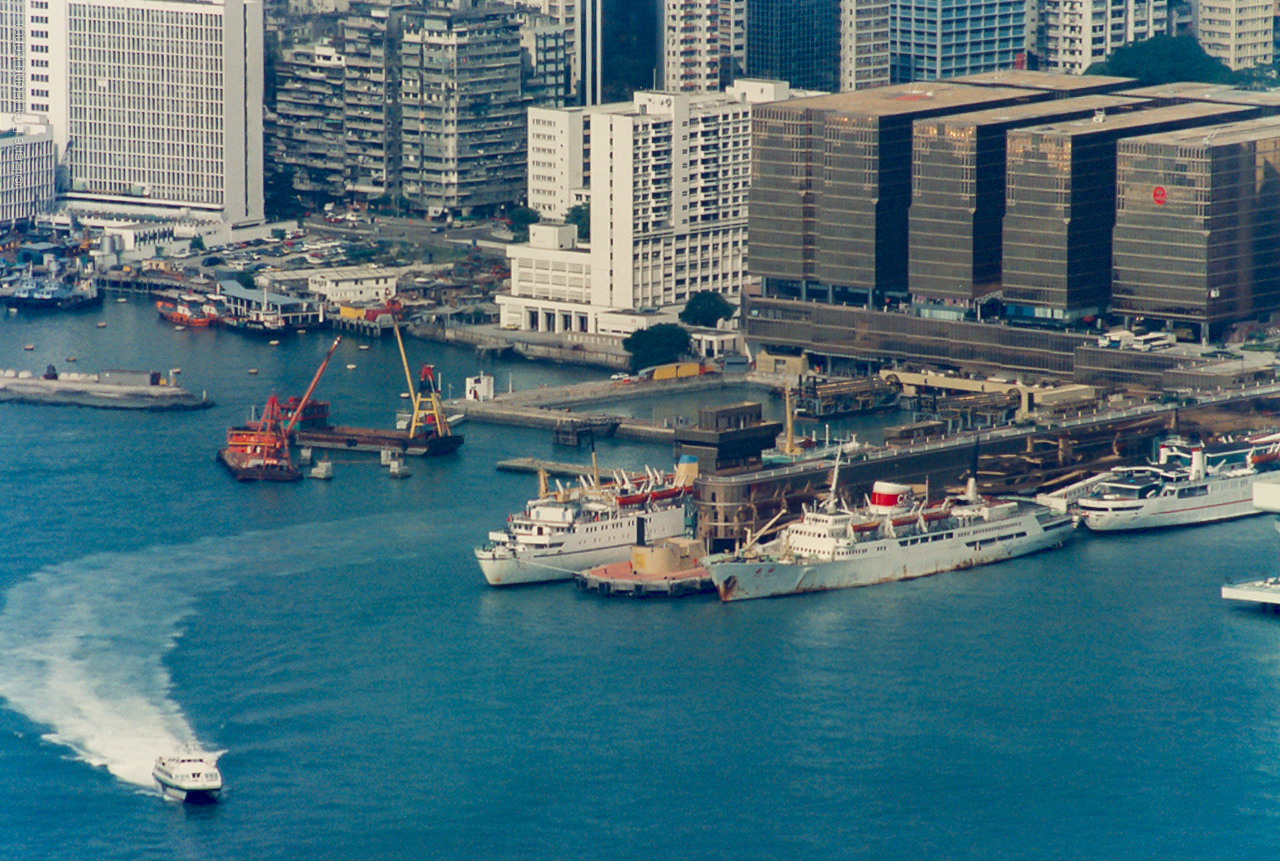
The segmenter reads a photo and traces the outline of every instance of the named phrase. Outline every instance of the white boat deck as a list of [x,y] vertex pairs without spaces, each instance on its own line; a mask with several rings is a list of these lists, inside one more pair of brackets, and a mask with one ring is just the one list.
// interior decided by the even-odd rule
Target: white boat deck
[[1280,606],[1280,577],[1273,577],[1256,581],[1233,584],[1224,584],[1221,589],[1222,599]]

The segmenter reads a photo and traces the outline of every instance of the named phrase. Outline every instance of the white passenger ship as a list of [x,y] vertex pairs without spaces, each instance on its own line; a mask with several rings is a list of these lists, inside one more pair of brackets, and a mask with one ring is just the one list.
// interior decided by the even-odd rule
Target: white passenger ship
[[190,804],[210,804],[216,802],[218,794],[223,787],[223,780],[216,763],[222,752],[186,752],[176,755],[156,758],[152,774],[164,795]]
[[1123,531],[1203,524],[1258,514],[1253,504],[1253,486],[1260,476],[1253,459],[1253,447],[1248,444],[1208,451],[1203,444],[1172,438],[1161,443],[1157,462],[1146,466],[1117,468],[1091,479],[1091,490],[1075,502],[1079,518],[1087,528],[1096,531]]
[[977,497],[971,481],[967,497],[930,507],[905,485],[876,481],[868,505],[854,511],[839,504],[833,494],[822,509],[807,509],[799,521],[787,526],[777,540],[730,555],[707,557],[704,562],[723,601],[732,601],[886,583],[1002,561],[1061,545],[1074,533],[1071,516],[1020,499],[991,500]]
[[576,572],[629,559],[632,546],[684,535],[687,529],[686,499],[696,475],[696,463],[682,463],[672,477],[652,473],[641,483],[592,484],[557,490],[530,501],[523,511],[510,515],[505,529],[489,532],[489,542],[473,551],[489,584],[499,586],[571,579]]

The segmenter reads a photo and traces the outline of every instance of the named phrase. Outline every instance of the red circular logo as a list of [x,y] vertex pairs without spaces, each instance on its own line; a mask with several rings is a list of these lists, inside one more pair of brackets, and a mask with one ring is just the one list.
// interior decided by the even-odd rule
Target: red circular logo
[[1165,187],[1155,187],[1152,194],[1153,199],[1156,204],[1161,205],[1165,204],[1167,197]]

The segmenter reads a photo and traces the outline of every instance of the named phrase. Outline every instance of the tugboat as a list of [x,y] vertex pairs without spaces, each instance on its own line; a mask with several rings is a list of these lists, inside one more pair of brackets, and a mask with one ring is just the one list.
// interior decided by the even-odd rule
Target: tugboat
[[176,301],[158,300],[155,304],[160,317],[169,322],[180,325],[194,327],[208,327],[213,321],[213,317],[203,312],[201,306],[204,301],[204,297],[193,294],[181,294]]
[[292,463],[289,451],[289,436],[295,426],[341,339],[341,334],[335,338],[292,417],[286,424],[278,400],[273,393],[268,399],[261,420],[227,430],[227,446],[219,450],[216,458],[224,464],[238,481],[268,480],[273,481],[300,481],[303,475]]
[[152,774],[164,796],[190,804],[214,804],[217,800],[217,795],[223,787],[222,777],[217,767],[217,760],[222,752],[204,753],[186,752],[168,757],[163,756],[156,758]]

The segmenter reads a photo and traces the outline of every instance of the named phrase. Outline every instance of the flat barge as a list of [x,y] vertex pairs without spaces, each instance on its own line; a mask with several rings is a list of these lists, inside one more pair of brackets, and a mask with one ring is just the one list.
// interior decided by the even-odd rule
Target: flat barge
[[42,377],[7,370],[0,373],[0,402],[75,406],[105,409],[123,409],[156,411],[204,409],[215,405],[205,394],[195,395],[173,384],[171,378],[164,378],[157,372],[105,371],[98,373],[73,373],[57,374],[51,371]]

